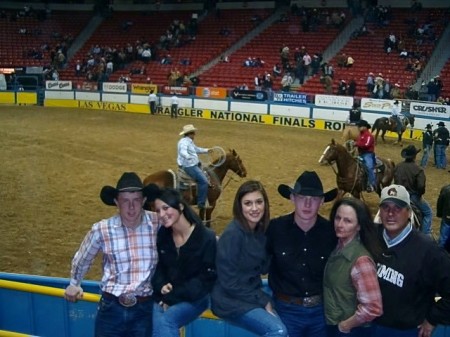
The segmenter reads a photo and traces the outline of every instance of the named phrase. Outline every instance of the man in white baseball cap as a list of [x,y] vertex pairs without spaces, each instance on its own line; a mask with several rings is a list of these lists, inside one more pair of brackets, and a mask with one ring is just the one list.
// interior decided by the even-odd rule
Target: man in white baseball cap
[[[437,324],[450,325],[450,259],[450,255],[436,244],[433,239],[413,228],[411,221],[411,214],[410,195],[404,186],[395,184],[384,188],[381,193],[381,199],[379,204],[382,227],[380,227],[379,238],[382,248],[379,256],[374,257],[377,264],[377,272],[383,303],[383,315],[375,320],[372,327],[373,331],[372,337],[430,337]],[[439,300],[435,301],[435,294],[442,296]]]

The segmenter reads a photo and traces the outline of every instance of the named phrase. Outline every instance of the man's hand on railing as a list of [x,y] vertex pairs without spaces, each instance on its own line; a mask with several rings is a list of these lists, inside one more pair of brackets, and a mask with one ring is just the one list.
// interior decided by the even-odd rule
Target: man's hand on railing
[[70,285],[65,289],[64,298],[67,300],[71,302],[76,302],[83,297],[83,289],[79,286]]

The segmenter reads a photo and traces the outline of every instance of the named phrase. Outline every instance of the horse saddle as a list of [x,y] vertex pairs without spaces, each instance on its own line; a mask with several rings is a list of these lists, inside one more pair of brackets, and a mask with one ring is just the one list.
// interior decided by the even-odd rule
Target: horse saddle
[[375,167],[376,173],[381,173],[383,174],[385,170],[385,166],[383,162],[379,157],[375,157]]
[[[197,185],[196,181],[181,167],[179,165],[177,175],[177,187],[181,190],[186,190]],[[208,180],[209,182],[210,178],[208,173],[206,170],[202,169],[203,172]]]

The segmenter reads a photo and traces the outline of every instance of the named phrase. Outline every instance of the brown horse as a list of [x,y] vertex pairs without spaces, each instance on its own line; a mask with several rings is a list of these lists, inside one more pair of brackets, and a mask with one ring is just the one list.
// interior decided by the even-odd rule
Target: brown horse
[[[235,173],[242,178],[246,177],[247,172],[245,167],[236,151],[234,149],[228,151],[222,164],[218,165],[219,159],[204,168],[209,177],[210,184],[208,190],[207,200],[209,204],[208,208],[200,210],[199,214],[201,218],[208,227],[210,227],[211,219],[211,215],[216,205],[216,203],[223,189],[222,182],[229,170]],[[185,200],[192,205],[196,204],[197,192],[196,184],[192,181],[186,186],[179,182],[180,178],[176,173],[171,170],[164,171],[159,171],[147,176],[144,180],[144,185],[154,183],[161,187],[171,187],[180,190]]]
[[360,132],[358,126],[349,124],[346,124],[342,134],[342,140],[344,143],[349,140],[357,140],[357,139],[360,134]]
[[[332,139],[330,144],[328,144],[319,160],[319,164],[331,164],[336,163],[337,170],[333,169],[336,174],[336,182],[341,196],[347,193],[351,193],[355,198],[360,198],[361,192],[366,190],[367,182],[367,174],[364,164],[358,159],[353,157],[343,145],[336,143],[334,139]],[[382,188],[391,184],[393,180],[394,170],[395,165],[393,161],[389,159],[378,158],[382,164],[376,166],[376,191],[379,196]]]
[[[390,118],[386,117],[383,117],[376,119],[373,125],[372,129],[372,133],[375,132],[375,142],[377,142],[378,136],[381,130],[381,137],[384,143],[385,139],[384,137],[387,131],[393,132],[397,133],[397,124],[396,120],[391,117]],[[398,133],[398,140],[394,143],[402,145],[402,135],[406,129],[409,124],[412,127],[414,127],[415,119],[414,115],[409,114],[407,115],[402,115],[402,129],[401,133]]]

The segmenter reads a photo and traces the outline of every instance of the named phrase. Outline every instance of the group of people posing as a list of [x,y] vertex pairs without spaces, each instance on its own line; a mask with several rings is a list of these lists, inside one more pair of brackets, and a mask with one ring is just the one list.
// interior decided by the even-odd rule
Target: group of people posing
[[[374,224],[370,209],[360,199],[344,198],[335,200],[328,219],[318,213],[321,206],[336,199],[337,189],[325,191],[320,177],[312,170],[300,174],[293,185],[279,184],[278,193],[293,204],[293,212],[272,219],[268,195],[262,183],[254,180],[244,181],[237,190],[232,207],[231,221],[220,236],[204,226],[198,216],[177,190],[152,184],[144,186],[137,174],[125,171],[115,186],[103,186],[99,196],[106,205],[118,207],[116,214],[93,225],[73,258],[70,283],[65,292],[65,299],[75,302],[83,297],[81,283],[97,254],[103,253],[103,275],[100,285],[102,293],[95,322],[95,337],[152,337],[179,336],[179,329],[195,319],[209,307],[216,316],[260,336],[323,337],[345,336],[404,337],[429,337],[437,324],[450,324],[450,256],[428,236],[414,229],[411,223],[411,205],[409,192],[402,185],[391,185],[382,190],[379,205],[381,225]],[[262,278],[266,274],[270,292],[263,288]],[[150,202],[154,211],[145,210]]]

